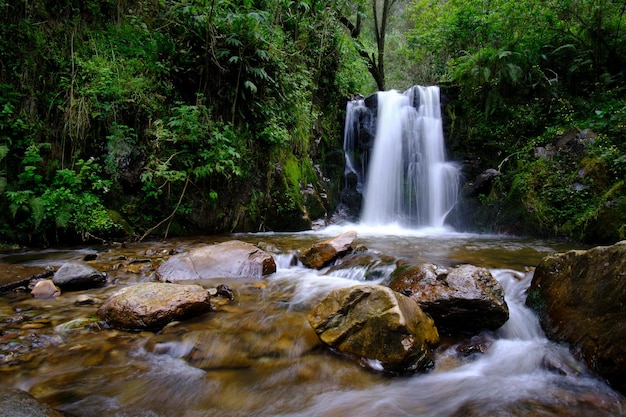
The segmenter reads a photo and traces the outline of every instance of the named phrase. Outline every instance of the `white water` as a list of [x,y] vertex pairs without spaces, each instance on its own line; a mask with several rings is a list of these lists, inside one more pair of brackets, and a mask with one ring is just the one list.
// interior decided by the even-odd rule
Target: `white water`
[[[608,392],[602,381],[584,375],[583,366],[575,360],[567,349],[546,339],[535,314],[524,305],[526,291],[533,274],[503,269],[491,269],[492,274],[504,287],[511,316],[507,323],[495,332],[482,334],[488,344],[485,354],[475,354],[460,360],[456,345],[438,353],[436,361],[440,362],[430,374],[395,379],[364,389],[331,390],[315,397],[307,406],[295,413],[279,414],[283,417],[312,416],[375,417],[388,415],[422,417],[497,415],[515,416],[526,415],[560,415],[566,409],[573,416],[593,415],[610,416],[614,411],[592,408],[588,410],[576,402],[578,394],[601,391],[606,406],[613,401],[619,414],[623,411],[619,405],[619,395]],[[320,296],[308,288],[305,292],[314,300]],[[335,281],[335,287],[353,285],[346,281]],[[320,278],[307,277],[318,284]],[[297,303],[305,303],[301,293]],[[532,414],[530,410],[537,410],[538,414]]]
[[[28,390],[67,413],[77,416],[158,417],[288,417],[303,416],[380,417],[384,416],[441,417],[482,416],[613,417],[626,415],[626,400],[600,380],[587,373],[566,348],[546,339],[533,312],[524,303],[532,272],[521,272],[548,254],[574,249],[570,244],[509,237],[451,233],[430,235],[424,230],[348,225],[308,233],[239,235],[235,238],[282,249],[275,255],[279,271],[262,280],[234,279],[203,282],[208,287],[228,283],[236,294],[235,300],[204,316],[173,324],[157,334],[102,330],[76,330],[57,335],[64,343],[45,347],[44,359],[5,369],[2,383]],[[333,289],[385,279],[368,280],[365,271],[373,263],[340,271],[307,269],[294,263],[292,249],[308,246],[349,227],[358,229],[358,243],[369,248],[369,254],[386,254],[413,262],[470,263],[488,267],[504,288],[511,319],[498,330],[479,334],[477,344],[467,340],[445,341],[435,351],[435,368],[429,373],[397,377],[364,370],[355,363],[314,343],[316,337],[307,321],[307,313]],[[55,324],[78,316],[91,317],[97,306],[75,304],[76,295],[67,293],[53,300],[6,297],[3,312],[8,317],[31,317]],[[144,258],[148,249],[158,254],[172,246],[156,242],[97,252],[117,263],[120,255]],[[120,285],[153,280],[150,276],[127,275],[122,268],[110,268],[109,277]],[[84,252],[45,252],[45,259],[80,261]],[[116,289],[115,285],[88,291],[102,301]],[[205,239],[175,243],[174,247],[187,250],[207,243]],[[466,344],[485,346],[483,353],[463,354]],[[28,262],[40,264],[37,254],[22,254]],[[19,261],[15,255],[0,256],[0,260]],[[6,318],[0,325],[12,326]],[[37,330],[45,337],[46,327]]]
[[[459,171],[451,162],[446,162],[440,105],[439,90],[437,86],[424,87],[414,86],[403,94],[394,90],[377,92],[378,108],[376,119],[376,131],[371,158],[366,167],[355,167],[354,149],[357,139],[353,136],[359,134],[357,121],[366,108],[362,100],[348,103],[344,146],[346,153],[346,172],[355,172],[361,185],[363,172],[367,172],[363,192],[364,199],[361,222],[370,225],[381,225],[397,223],[410,228],[420,227],[443,228],[446,216],[457,201]],[[413,107],[418,101],[419,107]],[[362,164],[368,162],[361,159]]]

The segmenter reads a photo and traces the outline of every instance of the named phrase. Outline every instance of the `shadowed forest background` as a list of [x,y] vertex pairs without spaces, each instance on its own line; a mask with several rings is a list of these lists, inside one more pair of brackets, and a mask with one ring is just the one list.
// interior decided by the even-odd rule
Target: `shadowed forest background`
[[0,241],[36,244],[265,230],[288,231],[309,229],[316,220],[329,220],[340,203],[344,166],[342,138],[346,101],[358,94],[369,95],[381,89],[403,90],[415,84],[442,86],[448,156],[463,164],[468,187],[486,168],[499,171],[485,187],[467,188],[453,220],[454,226],[470,230],[568,238],[591,243],[611,243],[626,238],[626,92],[626,2],[599,0],[535,0],[520,2],[501,0],[402,1],[398,0],[133,1],[93,0],[0,0]]

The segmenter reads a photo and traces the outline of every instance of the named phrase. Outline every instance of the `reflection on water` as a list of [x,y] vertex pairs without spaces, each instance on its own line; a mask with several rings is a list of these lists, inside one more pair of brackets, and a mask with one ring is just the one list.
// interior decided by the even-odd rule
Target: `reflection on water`
[[[447,232],[360,229],[356,244],[397,258],[445,264],[466,263],[489,267],[505,289],[511,319],[496,332],[486,332],[477,337],[483,349],[466,349],[469,341],[445,341],[436,353],[436,367],[431,373],[398,378],[374,373],[320,346],[305,316],[331,289],[353,285],[365,276],[354,269],[349,275],[307,270],[293,263],[293,252],[347,229],[334,227],[318,232],[287,234],[248,234],[133,244],[126,247],[94,247],[75,250],[33,252],[0,256],[0,263],[54,264],[80,259],[87,253],[98,253],[94,266],[106,270],[112,286],[64,294],[59,298],[47,300],[32,299],[28,294],[4,295],[0,307],[0,376],[4,383],[27,390],[38,398],[76,416],[112,415],[117,416],[361,416],[624,416],[626,400],[584,370],[565,348],[546,340],[533,313],[524,306],[525,292],[532,276],[532,268],[545,255],[572,249],[568,244],[510,237],[458,234]],[[235,302],[218,304],[217,310],[184,322],[171,324],[158,333],[120,331],[100,328],[96,322],[87,328],[59,330],[57,326],[81,317],[91,319],[98,305],[114,291],[127,284],[151,280],[154,269],[172,249],[182,249],[234,238],[254,243],[274,252],[280,270],[264,280],[211,279],[200,283],[208,288],[224,283],[234,290]],[[130,269],[132,259],[150,260],[150,268]],[[77,296],[87,294],[97,301],[94,306],[77,303]],[[11,354],[11,347],[24,351]]]

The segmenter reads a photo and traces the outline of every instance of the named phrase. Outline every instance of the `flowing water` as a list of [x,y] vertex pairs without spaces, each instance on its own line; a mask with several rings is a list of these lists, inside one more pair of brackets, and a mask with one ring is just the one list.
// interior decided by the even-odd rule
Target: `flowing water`
[[[357,177],[357,190],[363,192],[364,202],[360,221],[365,224],[380,225],[396,222],[412,227],[442,227],[446,216],[456,203],[459,185],[459,170],[453,163],[446,161],[438,86],[415,86],[403,93],[395,91],[381,91],[376,94],[376,106],[372,109],[367,108],[365,100],[356,100],[349,102],[346,109],[347,117],[344,135],[344,147],[346,154],[346,173],[354,173]],[[372,133],[374,137],[371,152],[358,152],[361,144],[372,140]]]
[[[511,319],[496,332],[485,332],[470,339],[444,340],[435,353],[436,368],[425,374],[394,376],[373,372],[320,346],[306,319],[307,313],[333,288],[355,285],[366,279],[376,282],[385,280],[385,272],[372,277],[367,275],[367,265],[333,273],[333,269],[311,271],[294,262],[293,252],[348,229],[336,226],[315,232],[288,234],[250,234],[130,244],[126,247],[92,247],[28,252],[0,255],[0,262],[58,266],[64,262],[82,259],[87,253],[98,257],[92,264],[109,275],[107,287],[66,293],[55,299],[34,299],[27,293],[6,294],[0,298],[0,380],[5,384],[25,389],[39,399],[76,416],[357,416],[625,416],[625,399],[587,371],[565,347],[546,340],[534,314],[524,306],[525,292],[532,275],[532,268],[545,255],[573,248],[570,244],[505,236],[477,235],[386,227],[378,228],[351,225],[359,231],[355,245],[365,245],[371,253],[389,255],[395,260],[426,261],[447,265],[467,263],[488,267],[504,286]],[[110,293],[126,285],[153,280],[154,270],[173,249],[183,250],[232,238],[254,243],[273,253],[279,267],[276,273],[263,279],[213,279],[199,282],[208,289],[222,283],[230,286],[236,295],[233,303],[216,297],[216,311],[168,326],[159,332],[126,332],[106,328],[93,319],[96,309]],[[96,304],[77,303],[80,295],[92,297]],[[93,322],[88,325],[74,325],[81,318]]]

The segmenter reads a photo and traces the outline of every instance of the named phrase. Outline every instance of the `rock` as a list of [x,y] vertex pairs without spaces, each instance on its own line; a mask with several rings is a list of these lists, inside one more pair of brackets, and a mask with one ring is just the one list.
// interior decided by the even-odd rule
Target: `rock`
[[87,294],[81,294],[79,295],[78,295],[74,303],[74,305],[80,306],[85,305],[92,305],[97,303],[95,302],[99,302],[97,298],[91,295]]
[[433,318],[439,331],[451,334],[472,334],[484,329],[494,330],[500,327],[508,320],[509,312],[504,296],[503,288],[487,269],[470,265],[462,265],[451,269],[443,268],[430,264],[422,264],[413,266],[401,268],[394,272],[389,287],[393,290],[408,296],[417,302],[420,307]]
[[356,239],[357,233],[356,231],[348,231],[338,236],[315,244],[300,255],[300,260],[305,267],[319,269],[328,264],[340,256],[351,250],[353,241]]
[[229,286],[222,284],[216,287],[216,295],[226,298],[233,302],[234,299],[234,292]]
[[211,308],[209,292],[197,285],[183,285],[164,283],[153,283],[143,283],[123,288],[109,297],[97,311],[97,315],[113,327],[126,330],[141,329],[156,330],[175,320],[183,319],[209,311]]
[[10,292],[19,289],[28,287],[31,282],[36,279],[51,277],[54,273],[54,269],[50,267],[33,266],[17,264],[8,264],[0,263],[0,294]]
[[463,195],[466,197],[476,198],[482,194],[489,194],[491,190],[492,185],[494,181],[501,173],[495,169],[491,168],[486,170],[481,173],[471,182],[466,183],[463,188]]
[[185,253],[175,255],[159,266],[156,272],[157,278],[161,281],[195,280],[213,278],[236,278],[240,277],[259,278],[276,272],[276,265],[273,257],[268,253],[251,244],[240,241],[234,240],[226,242],[197,248]]
[[584,241],[590,243],[607,245],[618,241],[626,237],[626,183],[622,182],[612,188],[610,192],[604,195],[606,202],[597,209],[586,222],[584,229]]
[[55,332],[60,333],[65,333],[77,330],[90,329],[100,329],[100,323],[102,322],[95,321],[90,318],[84,317],[80,317],[58,325],[54,327]]
[[65,263],[56,271],[53,277],[54,284],[64,290],[77,290],[91,288],[103,285],[106,281],[106,276],[96,269],[88,265],[80,263]]
[[49,279],[45,279],[37,282],[31,291],[31,295],[36,298],[51,298],[59,296],[61,292],[60,288],[54,285],[53,281]]
[[308,320],[323,344],[357,359],[362,365],[378,370],[397,373],[425,370],[433,365],[430,349],[439,342],[439,336],[432,319],[422,311],[414,301],[383,286],[377,285],[359,285],[347,288],[333,290],[308,316]]
[[337,260],[335,264],[326,271],[325,275],[335,276],[363,281],[369,281],[380,280],[388,277],[396,269],[396,259],[390,256],[383,255],[370,251],[355,248],[353,252]]
[[611,246],[596,247],[586,251],[582,250],[573,251],[544,258],[536,268],[528,293],[526,304],[538,313],[542,327],[550,339],[569,344],[575,355],[591,369],[607,380],[617,389],[626,393],[626,307],[626,240]]
[[63,414],[55,410],[50,406],[39,401],[27,392],[19,389],[4,386],[0,386],[0,417],[63,417]]

